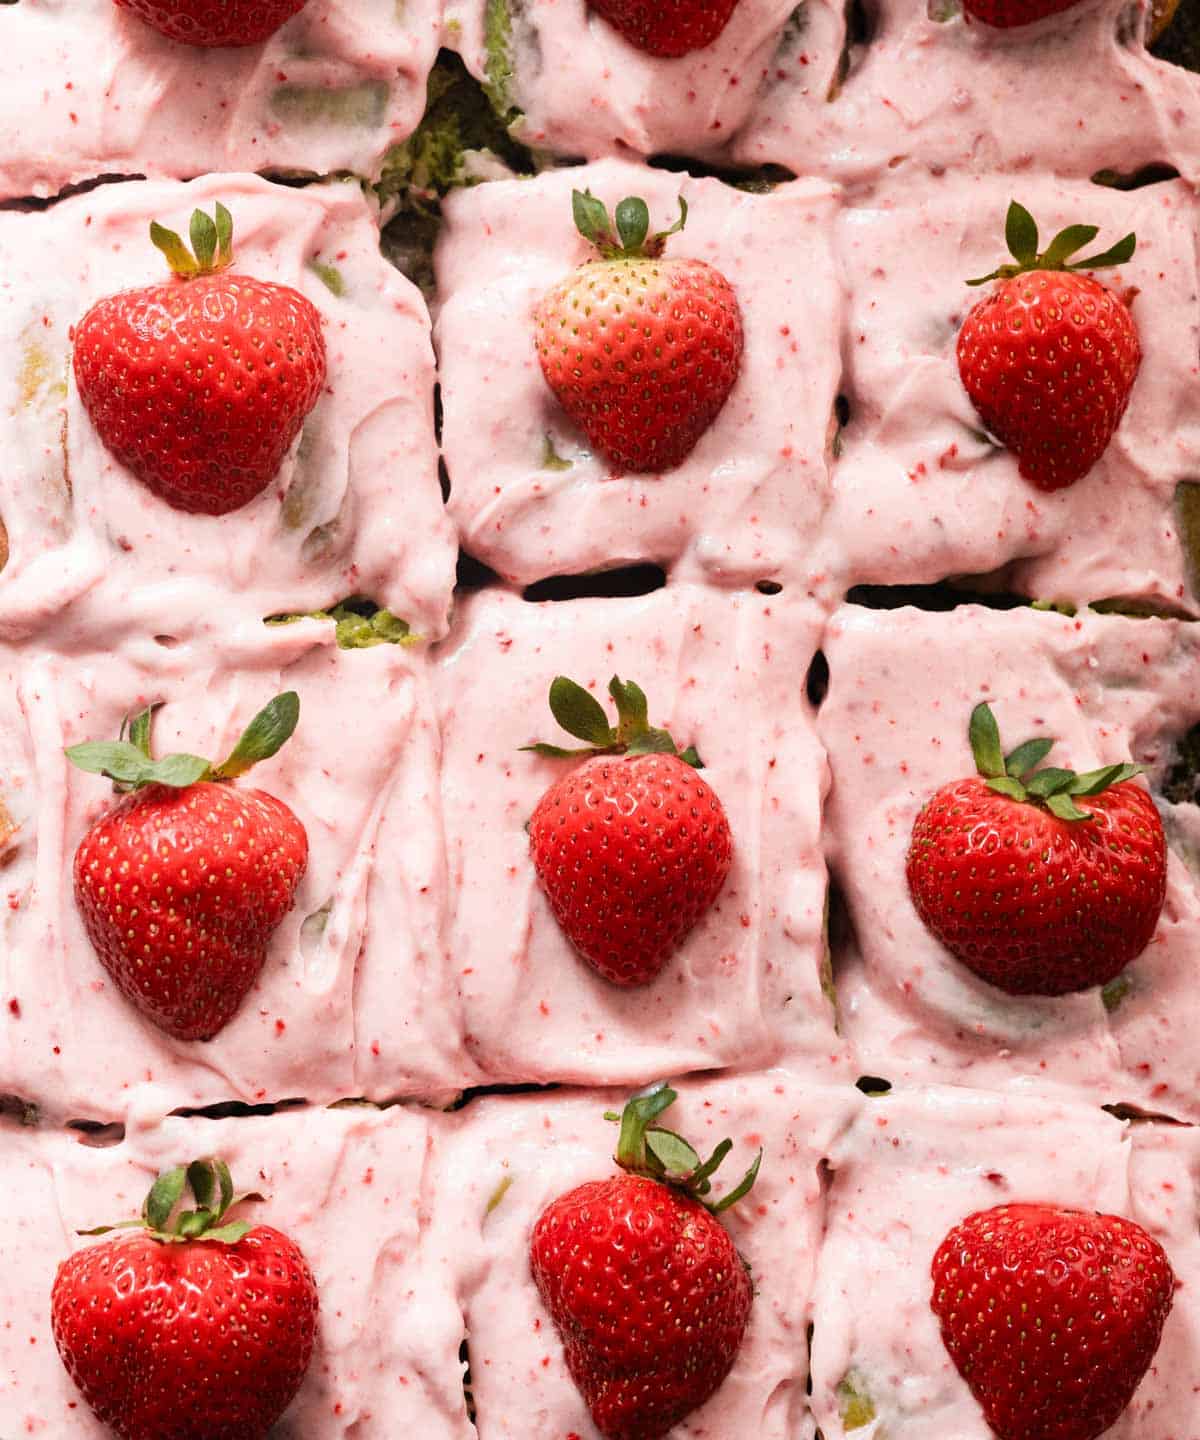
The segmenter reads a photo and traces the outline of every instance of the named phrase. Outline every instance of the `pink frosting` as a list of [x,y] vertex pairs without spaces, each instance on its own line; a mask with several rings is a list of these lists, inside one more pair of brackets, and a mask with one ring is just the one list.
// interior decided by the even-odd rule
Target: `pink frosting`
[[[0,471],[0,515],[8,531],[10,556],[0,579],[0,637],[17,640],[49,626],[60,649],[84,632],[104,642],[114,614],[140,618],[143,630],[255,628],[265,615],[320,609],[350,595],[366,593],[430,638],[444,631],[454,573],[454,540],[441,503],[433,422],[434,370],[427,313],[421,295],[379,255],[377,216],[352,182],[288,191],[250,176],[211,176],[187,185],[150,183],[109,186],[58,204],[44,214],[0,213],[0,244],[6,263],[0,286],[0,320],[11,341],[0,354],[0,406],[7,415],[5,464]],[[221,200],[233,211],[238,267],[301,290],[322,312],[329,363],[327,385],[273,486],[244,508],[218,519],[174,512],[108,456],[78,399],[70,369],[70,328],[96,300],[124,289],[163,281],[170,272],[147,236],[153,217],[185,233],[192,209]]]
[[[480,1440],[599,1440],[565,1367],[560,1340],[529,1276],[529,1235],[545,1205],[581,1182],[611,1175],[616,1130],[602,1115],[627,1098],[613,1091],[479,1101],[446,1122],[440,1186],[456,1201],[441,1213],[439,1230],[460,1260],[460,1296],[469,1329],[471,1374]],[[770,1072],[752,1077],[679,1085],[680,1098],[664,1119],[706,1155],[727,1136],[735,1145],[718,1178],[718,1192],[736,1184],[760,1146],[766,1153],[755,1189],[722,1218],[754,1274],[755,1296],[748,1328],[735,1368],[713,1398],[670,1433],[679,1440],[725,1440],[754,1435],[766,1440],[813,1440],[806,1400],[808,1301],[825,1218],[820,1160],[849,1122],[860,1097],[848,1089],[797,1088],[794,1078]]]
[[[485,592],[462,604],[437,674],[444,749],[442,773],[450,888],[450,937],[469,1051],[491,1079],[640,1084],[661,1073],[770,1065],[782,1055],[803,1056],[805,1073],[821,1079],[853,1078],[821,987],[826,879],[820,851],[819,817],[826,776],[804,688],[808,658],[815,652],[821,615],[812,607],[783,597],[727,596],[680,586],[637,599],[531,604],[502,592]],[[551,679],[565,673],[603,699],[612,674],[640,683],[649,698],[651,723],[670,729],[680,747],[694,742],[707,766],[703,774],[726,808],[734,840],[733,869],[717,901],[654,984],[622,991],[599,978],[565,940],[535,880],[524,826],[541,796],[570,763],[522,754],[519,747],[540,739],[573,743],[558,732],[546,702]]]
[[[909,898],[903,868],[916,813],[939,786],[975,772],[967,740],[968,715],[979,699],[989,699],[1009,747],[1037,734],[1058,738],[1050,762],[1082,770],[1133,758],[1160,778],[1177,742],[1200,714],[1199,637],[1191,624],[1094,616],[1073,619],[1029,610],[1001,613],[969,607],[946,615],[844,608],[833,617],[824,640],[833,680],[817,726],[835,775],[824,830],[831,865],[845,890],[856,944],[837,967],[839,1012],[863,1070],[899,1083],[936,1080],[1027,1093],[1070,1094],[1098,1103],[1120,1102],[1193,1120],[1199,1115],[1200,1065],[1190,1038],[1200,1024],[1193,969],[1200,932],[1200,897],[1185,861],[1171,851],[1165,908],[1151,945],[1124,973],[1129,989],[1110,1010],[1097,989],[1059,999],[1007,996],[973,977],[926,931]],[[1171,807],[1166,807],[1169,833],[1175,839]]]
[[[743,586],[801,564],[828,498],[827,440],[837,383],[841,299],[832,247],[836,192],[821,181],[803,182],[762,197],[738,192],[709,179],[698,181],[609,161],[520,181],[493,183],[452,195],[436,257],[440,302],[436,333],[445,416],[443,448],[451,480],[450,510],[468,551],[517,583],[639,560],[671,563],[675,576]],[[722,412],[684,465],[661,477],[613,476],[562,412],[542,377],[533,341],[532,310],[551,284],[589,256],[571,218],[571,189],[586,187],[613,206],[627,194],[643,195],[656,225],[674,220],[681,193],[690,206],[687,228],[670,242],[670,254],[705,260],[720,269],[737,292],[747,336],[741,376]],[[546,469],[547,439],[570,468]]]
[[121,1146],[94,1148],[67,1131],[23,1131],[6,1120],[0,1135],[0,1212],[6,1292],[5,1318],[0,1330],[0,1422],[6,1435],[101,1440],[112,1433],[94,1420],[60,1362],[49,1324],[50,1289],[57,1266],[74,1248],[99,1242],[78,1237],[76,1230],[135,1217],[156,1172],[214,1152],[227,1159],[239,1188],[260,1190],[267,1200],[236,1213],[284,1231],[301,1247],[315,1275],[320,1299],[317,1342],[306,1381],[272,1435],[272,1440],[393,1440],[399,1432],[436,1440],[470,1440],[458,1358],[462,1321],[446,1259],[433,1244],[430,1209],[434,1171],[430,1121],[416,1111],[355,1108],[232,1120],[143,1119],[131,1125]]
[[184,178],[210,171],[291,171],[320,174],[346,170],[377,177],[387,149],[411,135],[424,111],[426,79],[440,42],[441,0],[309,0],[302,11],[266,42],[258,46],[204,50],[172,42],[108,0],[21,0],[3,13],[0,84],[9,100],[0,119],[0,198],[53,195],[67,185],[111,173]]

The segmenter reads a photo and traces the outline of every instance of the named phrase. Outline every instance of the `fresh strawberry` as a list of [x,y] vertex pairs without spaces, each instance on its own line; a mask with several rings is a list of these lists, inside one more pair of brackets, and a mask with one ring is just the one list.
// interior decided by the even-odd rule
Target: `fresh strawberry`
[[1032,738],[1005,757],[994,715],[985,703],[971,713],[970,739],[979,775],[942,786],[925,805],[915,822],[906,864],[911,899],[926,926],[949,951],[978,976],[1010,994],[1060,995],[1107,983],[1144,950],[1153,935],[1166,895],[1166,844],[1162,824],[1148,791],[1131,782],[1142,767],[1120,763],[1080,775],[1061,768],[1036,769],[1055,742]]
[[1098,233],[1095,226],[1073,225],[1058,234],[1044,253],[1038,253],[1038,229],[1030,213],[1013,201],[1007,216],[1007,242],[1015,260],[969,285],[999,281],[994,290],[971,310],[961,328],[957,348],[960,379],[987,429],[1016,455],[1022,476],[1047,492],[1070,486],[1089,472],[1105,451],[1124,414],[1141,361],[1141,346],[1130,308],[1135,291],[1118,294],[1082,271],[1121,265],[1133,255],[1137,240],[1131,233],[1106,252],[1072,263],[1070,259]]
[[662,259],[668,237],[685,227],[688,210],[681,195],[681,217],[672,229],[649,237],[649,212],[644,200],[624,199],[616,209],[617,240],[605,205],[588,193],[573,192],[575,226],[600,252],[552,288],[535,310],[536,343],[544,378],[566,411],[584,431],[593,448],[621,470],[639,473],[673,470],[687,458],[721,411],[738,377],[744,345],[742,319],[735,291],[719,270],[699,259]]
[[620,33],[629,44],[646,53],[660,58],[676,58],[711,45],[723,32],[740,0],[589,0],[590,6]]
[[625,1174],[585,1183],[554,1200],[537,1219],[531,1242],[531,1268],[538,1291],[562,1339],[567,1368],[605,1440],[657,1440],[713,1395],[731,1371],[741,1345],[752,1302],[751,1278],[729,1235],[715,1217],[749,1192],[756,1180],[762,1152],[740,1184],[717,1204],[707,1203],[712,1175],[732,1146],[726,1139],[706,1163],[680,1136],[652,1124],[678,1097],[663,1083],[630,1100],[620,1118],[621,1126],[616,1161]]
[[261,43],[301,10],[307,0],[114,0],[117,6],[130,11],[146,24],[174,41],[201,47],[245,46]]
[[555,783],[541,799],[529,824],[530,849],[536,873],[561,928],[578,951],[606,979],[620,986],[642,985],[654,979],[721,891],[732,861],[732,836],[721,800],[696,772],[702,764],[693,747],[680,753],[668,733],[648,726],[646,697],[637,685],[613,678],[608,689],[618,707],[618,727],[610,728],[604,709],[586,690],[562,676],[550,687],[550,706],[556,720],[570,734],[588,742],[585,749],[567,750],[545,744],[526,748],[550,757],[595,756]]
[[1173,1298],[1174,1275],[1163,1248],[1137,1224],[1120,1217],[1028,1204],[999,1206],[970,1216],[949,1233],[934,1257],[932,1307],[939,1320],[945,1346],[1000,1440],[1094,1440],[1113,1425],[1128,1405],[1156,1353]]
[[[76,1252],[59,1266],[52,1293],[51,1326],[64,1365],[98,1420],[123,1440],[263,1440],[300,1388],[309,1364],[315,1333],[319,1296],[309,1267],[297,1244],[276,1229],[226,1219],[231,1207],[262,1196],[235,1196],[228,1167],[221,1160],[204,1160],[160,1174],[148,1195],[138,1227]],[[191,1185],[196,1207],[174,1215],[187,1182]],[[103,1236],[111,1226],[79,1233]]]
[[74,867],[75,895],[88,934],[102,964],[125,997],[158,1027],[181,1040],[210,1039],[230,1020],[261,971],[271,935],[290,909],[307,864],[308,842],[304,826],[282,801],[260,790],[239,790],[229,783],[259,761],[273,756],[294,731],[299,711],[298,696],[287,691],[257,714],[227,760],[215,767],[200,757],[177,753],[155,762],[149,753],[150,710],[133,721],[130,741],[84,743],[66,751],[80,769],[106,775],[128,793],[92,825],[77,848]]
[[977,20],[991,27],[1008,29],[1030,24],[1074,8],[1081,0],[963,0],[963,11],[968,20]]
[[232,219],[224,206],[217,204],[215,222],[197,209],[190,222],[194,259],[177,235],[152,223],[151,239],[169,259],[175,277],[167,283],[120,293],[95,303],[74,329],[74,371],[80,397],[105,447],[157,496],[178,510],[216,516],[243,507],[270,485],[326,382],[326,354],[319,313],[309,300],[292,288],[228,271],[232,258]]

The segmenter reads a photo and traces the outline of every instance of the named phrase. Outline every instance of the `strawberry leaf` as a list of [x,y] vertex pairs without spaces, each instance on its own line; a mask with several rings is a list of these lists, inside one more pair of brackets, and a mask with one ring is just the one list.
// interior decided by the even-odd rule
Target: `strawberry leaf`
[[738,1185],[724,1196],[716,1203],[708,1206],[709,1210],[715,1215],[719,1214],[730,1208],[751,1191],[757,1179],[760,1169],[764,1152],[760,1149],[752,1165]]
[[179,1215],[175,1228],[175,1233],[185,1239],[193,1239],[202,1235],[210,1229],[215,1218],[212,1212],[205,1208],[192,1211],[184,1211]]
[[[212,1162],[216,1171],[220,1192],[220,1207],[217,1215],[223,1215],[234,1202],[234,1187],[229,1167],[225,1161],[218,1158]],[[260,1199],[256,1194],[253,1198]],[[252,1198],[248,1196],[242,1198]]]
[[542,742],[519,747],[522,753],[534,753],[547,758],[563,759],[595,754],[594,747],[565,748]]
[[217,240],[217,264],[219,268],[224,268],[231,264],[233,259],[232,239],[233,233],[233,223],[231,213],[219,200],[214,209]]
[[626,753],[632,756],[654,754],[676,754],[676,746],[670,734],[664,730],[650,728],[631,740],[626,749]]
[[158,1175],[145,1201],[143,1213],[146,1221],[153,1230],[162,1232],[166,1230],[172,1212],[182,1196],[187,1177],[187,1167],[179,1166]]
[[140,784],[158,783],[176,789],[184,789],[204,779],[211,771],[210,763],[201,757],[180,753],[168,756],[158,761],[149,762],[144,771]]
[[1006,219],[1006,241],[1011,254],[1021,264],[1029,264],[1036,259],[1039,240],[1038,228],[1034,219],[1030,212],[1014,200],[1010,204]]
[[197,1204],[204,1209],[211,1209],[212,1201],[216,1186],[211,1160],[200,1160],[191,1163],[187,1168],[187,1180]]
[[190,241],[195,258],[201,271],[211,271],[217,250],[217,228],[213,219],[197,208],[191,216],[190,227]]
[[289,691],[274,698],[253,718],[228,758],[212,772],[219,778],[233,779],[243,774],[258,762],[273,757],[293,734],[299,719],[300,704],[297,692]]
[[208,1230],[197,1238],[207,1242],[213,1242],[225,1244],[235,1244],[243,1238],[253,1227],[248,1221],[234,1221],[226,1225]]
[[969,741],[979,774],[987,778],[1005,776],[1005,764],[997,722],[989,706],[985,702],[976,705],[971,714],[969,725]]
[[678,754],[681,761],[695,769],[701,769],[705,768],[704,764],[695,746],[689,746],[683,751]]
[[73,765],[89,773],[101,774],[119,784],[136,788],[156,783],[175,788],[184,788],[204,778],[210,771],[209,762],[201,757],[178,753],[155,762],[135,745],[124,741],[111,742],[83,742],[64,751]]
[[647,1149],[660,1163],[668,1180],[689,1180],[701,1164],[699,1155],[684,1138],[669,1130],[655,1128],[647,1131],[645,1139]]
[[549,695],[549,704],[555,719],[566,732],[595,746],[606,747],[615,743],[616,737],[600,704],[588,691],[566,677],[558,675],[551,684]]
[[600,248],[611,247],[613,243],[611,223],[606,206],[589,191],[581,192],[573,189],[572,196],[573,218],[579,233],[592,244]]
[[609,694],[616,703],[618,715],[617,740],[621,743],[627,743],[635,737],[648,729],[648,703],[646,695],[635,682],[622,682],[615,674],[609,684]]
[[165,256],[173,273],[185,277],[192,276],[198,273],[199,267],[178,234],[162,226],[156,220],[150,223],[150,239],[155,246]]
[[1114,267],[1127,262],[1135,254],[1137,241],[1135,233],[1129,233],[1108,250],[1080,261],[1067,267],[1072,270],[1087,270]]
[[617,233],[623,248],[628,252],[639,252],[643,246],[649,233],[650,221],[649,209],[645,201],[638,197],[628,197],[618,204],[615,214]]
[[1005,759],[1005,769],[1008,775],[1019,780],[1043,761],[1055,743],[1052,739],[1039,738],[1025,742],[1012,751]]
[[1042,799],[1046,799],[1054,795],[1067,792],[1077,777],[1069,770],[1050,767],[1031,776],[1025,781],[1025,787],[1030,794]]
[[692,1185],[698,1194],[707,1194],[711,1189],[710,1178],[720,1166],[732,1149],[732,1141],[728,1138],[723,1140],[717,1145],[708,1161],[704,1162],[692,1175]]
[[1017,801],[1025,801],[1027,797],[1027,792],[1023,784],[1014,778],[1006,776],[987,778],[987,788]]
[[1099,232],[1099,227],[1090,225],[1074,225],[1066,228],[1055,236],[1047,250],[1039,257],[1042,268],[1051,269],[1063,268],[1065,261],[1094,239]]
[[1143,766],[1126,763],[1113,765],[1075,776],[1067,791],[1071,796],[1094,797],[1112,787],[1135,777],[1143,772]]
[[154,713],[160,706],[160,704],[148,706],[131,719],[129,723],[128,736],[129,742],[142,752],[148,760],[152,754],[150,744],[152,724]]
[[1045,802],[1049,810],[1059,818],[1068,821],[1084,821],[1092,818],[1090,813],[1079,809],[1069,794],[1057,793],[1049,796]]

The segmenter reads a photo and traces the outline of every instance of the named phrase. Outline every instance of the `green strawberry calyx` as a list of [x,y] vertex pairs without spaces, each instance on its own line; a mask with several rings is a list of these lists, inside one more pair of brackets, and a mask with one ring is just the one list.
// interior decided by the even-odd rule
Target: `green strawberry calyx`
[[[207,1242],[232,1245],[241,1240],[253,1227],[244,1220],[227,1221],[226,1216],[231,1209],[246,1202],[262,1202],[265,1198],[257,1192],[236,1193],[229,1168],[223,1159],[212,1157],[172,1168],[159,1174],[146,1197],[139,1218],[76,1232],[83,1236],[100,1236],[122,1229],[141,1228],[153,1239],[162,1243]],[[190,1189],[194,1204],[193,1208],[181,1208],[185,1189]]]
[[1128,234],[1106,251],[1077,261],[1071,259],[1099,233],[1099,227],[1088,225],[1072,225],[1059,232],[1044,251],[1039,251],[1039,234],[1037,225],[1031,213],[1014,200],[1010,203],[1006,221],[1006,241],[1015,263],[1004,263],[989,274],[966,282],[970,286],[979,286],[997,279],[1010,279],[1020,274],[1035,271],[1082,271],[1114,267],[1126,262],[1136,253],[1136,234]]
[[1007,755],[1003,752],[996,718],[987,703],[979,703],[972,712],[969,727],[969,738],[978,773],[985,778],[989,788],[1016,801],[1039,805],[1064,821],[1079,822],[1093,819],[1092,813],[1076,806],[1076,798],[1094,797],[1142,773],[1144,767],[1130,763],[1119,763],[1081,774],[1056,767],[1037,768],[1055,744],[1054,739],[1038,738],[1027,740]]
[[213,218],[197,208],[193,213],[189,228],[190,250],[178,234],[155,221],[150,224],[150,240],[165,256],[174,275],[186,279],[217,273],[233,264],[233,225],[231,213],[222,203],[216,201]]
[[299,696],[292,690],[275,697],[251,721],[228,757],[215,767],[208,759],[184,753],[170,755],[157,760],[152,757],[150,741],[153,714],[160,706],[150,705],[123,723],[118,741],[89,741],[67,748],[64,754],[79,769],[111,779],[120,791],[130,791],[156,784],[179,790],[205,780],[226,781],[239,777],[256,764],[275,755],[294,732],[299,718]]
[[688,204],[681,194],[678,198],[680,216],[671,228],[651,235],[649,207],[640,197],[627,197],[616,206],[615,227],[605,204],[588,191],[573,190],[572,197],[574,222],[581,235],[594,245],[604,259],[657,258],[663,255],[668,238],[684,229],[688,216]]
[[584,755],[626,755],[671,754],[696,769],[705,768],[694,746],[679,750],[669,731],[649,726],[647,697],[636,683],[622,681],[614,675],[607,691],[616,704],[618,718],[616,727],[610,725],[605,710],[588,690],[566,677],[558,676],[552,682],[549,692],[549,705],[556,722],[569,734],[588,743],[574,749],[541,743],[520,747],[525,751],[552,758],[569,758]]
[[712,1177],[732,1148],[732,1140],[723,1139],[706,1162],[683,1137],[654,1123],[677,1099],[677,1093],[663,1080],[633,1096],[620,1114],[606,1111],[605,1119],[621,1125],[615,1161],[625,1172],[655,1180],[699,1200],[715,1216],[729,1209],[748,1194],[756,1182],[763,1157],[761,1149],[739,1184],[714,1203],[705,1199],[712,1191]]

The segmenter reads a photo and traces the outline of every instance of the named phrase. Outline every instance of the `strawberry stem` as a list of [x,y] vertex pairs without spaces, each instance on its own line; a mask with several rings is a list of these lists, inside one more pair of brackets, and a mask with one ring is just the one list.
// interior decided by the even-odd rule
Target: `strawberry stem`
[[1070,259],[1099,234],[1098,226],[1080,224],[1069,226],[1055,236],[1045,251],[1039,253],[1039,230],[1031,213],[1014,200],[1010,204],[1006,218],[1006,242],[1015,263],[1005,263],[987,275],[965,282],[970,286],[979,286],[996,279],[1010,279],[1020,274],[1035,271],[1080,271],[1114,267],[1127,262],[1136,251],[1136,235],[1131,232],[1107,250],[1078,261]]
[[150,226],[150,240],[166,257],[173,273],[184,279],[215,273],[228,267],[233,261],[233,224],[231,214],[223,204],[216,201],[213,218],[197,208],[192,214],[189,227],[191,252],[178,234],[153,220]]
[[680,751],[668,731],[649,726],[647,696],[635,682],[622,682],[616,675],[610,680],[608,691],[617,708],[617,726],[612,727],[602,706],[588,690],[566,677],[558,675],[550,685],[549,702],[551,711],[562,730],[588,743],[579,748],[567,748],[541,743],[524,746],[521,750],[552,758],[608,754],[633,756],[658,753],[674,755],[697,770],[705,767],[693,745]]
[[[211,1157],[173,1168],[158,1174],[145,1199],[140,1219],[76,1232],[85,1236],[101,1236],[117,1229],[140,1228],[161,1244],[200,1241],[235,1244],[253,1227],[246,1221],[226,1221],[227,1211],[242,1203],[263,1201],[264,1197],[256,1192],[236,1193],[228,1165],[221,1158]],[[179,1209],[186,1189],[190,1189],[195,1202],[194,1209]]]
[[1055,743],[1053,739],[1039,737],[1024,742],[1006,756],[1002,749],[998,725],[990,708],[985,702],[973,708],[969,724],[969,738],[978,773],[986,779],[989,788],[1018,802],[1042,806],[1062,820],[1077,822],[1092,819],[1092,814],[1074,804],[1077,797],[1093,797],[1142,773],[1144,767],[1131,763],[1119,763],[1081,774],[1057,767],[1036,768],[1047,756]]
[[763,1156],[761,1149],[740,1183],[716,1203],[704,1199],[712,1190],[711,1178],[732,1149],[732,1140],[721,1140],[707,1161],[703,1161],[693,1147],[681,1136],[654,1123],[677,1099],[677,1093],[664,1080],[631,1097],[620,1116],[606,1111],[606,1118],[621,1123],[615,1161],[626,1172],[649,1178],[679,1190],[700,1201],[714,1215],[723,1212],[749,1193],[757,1178]]

